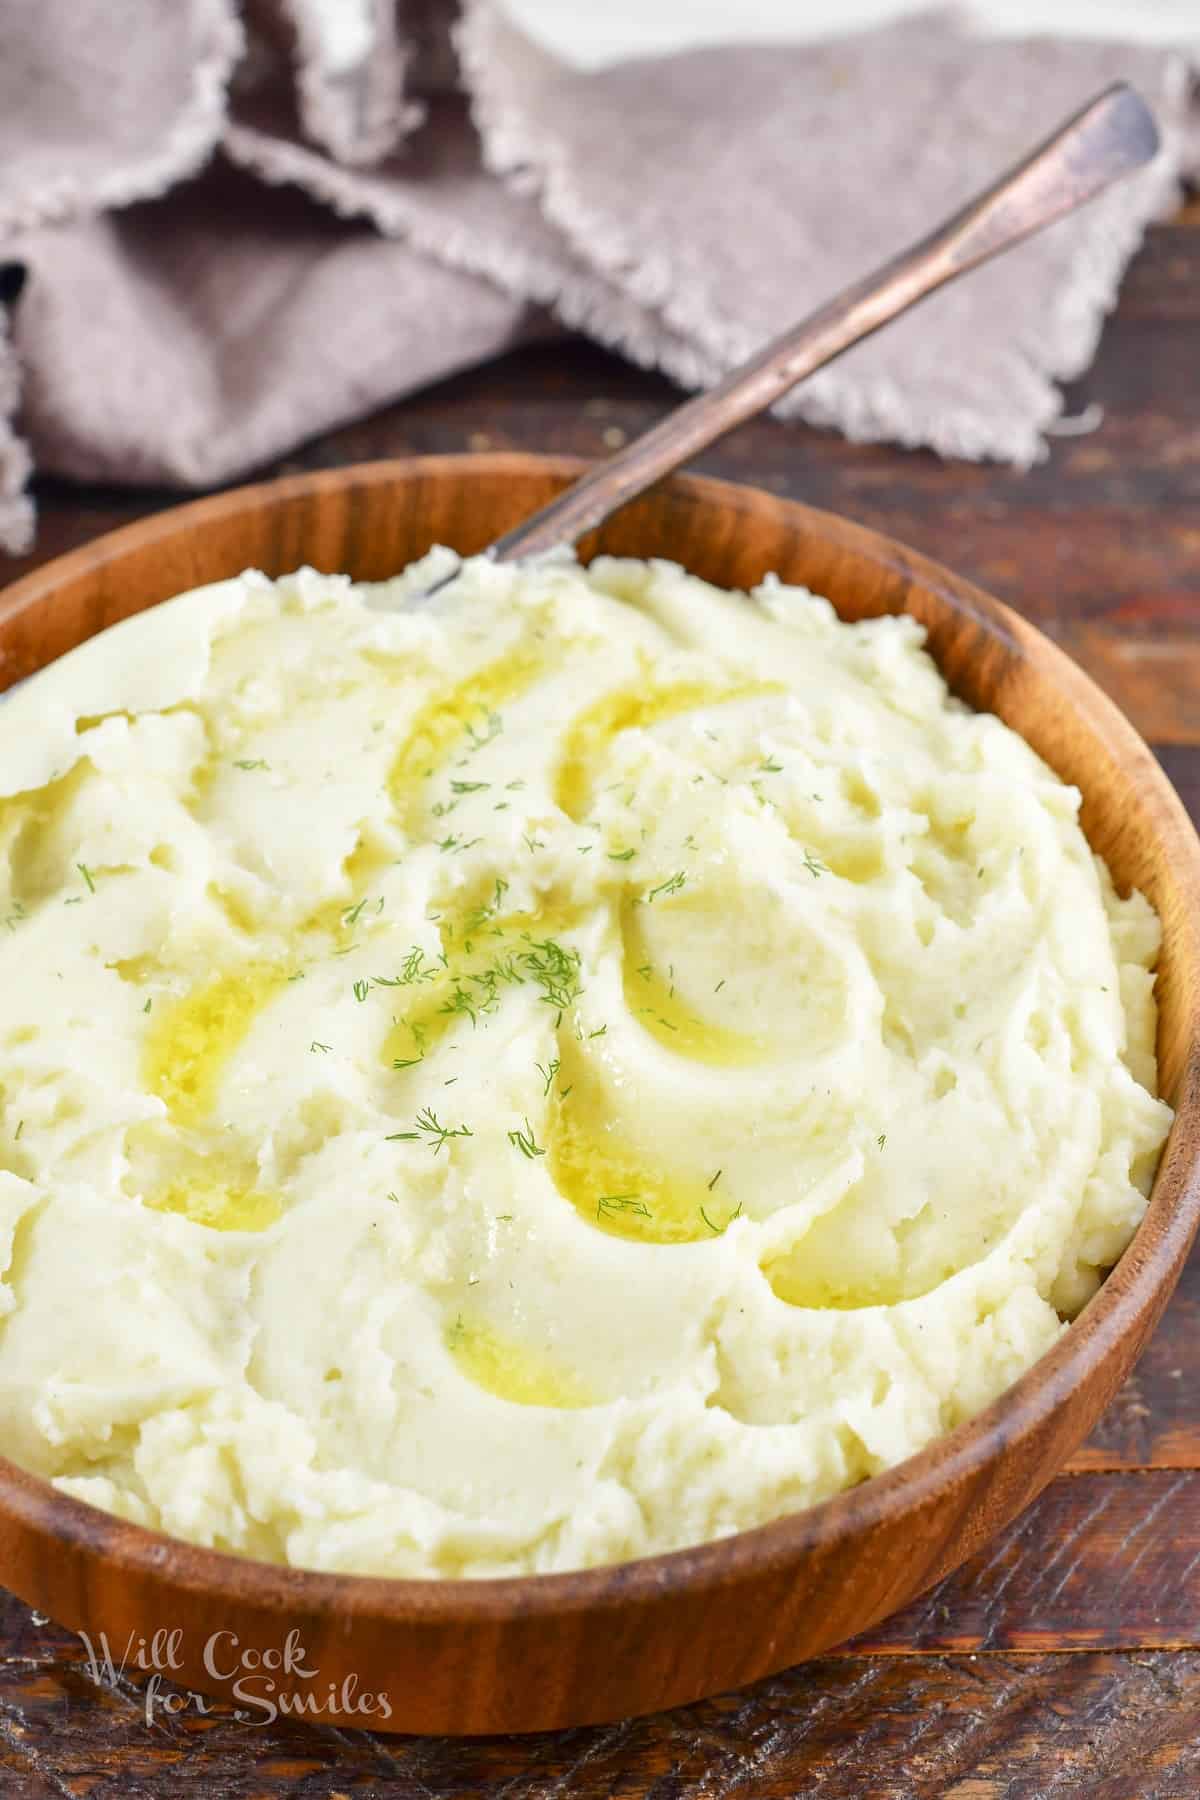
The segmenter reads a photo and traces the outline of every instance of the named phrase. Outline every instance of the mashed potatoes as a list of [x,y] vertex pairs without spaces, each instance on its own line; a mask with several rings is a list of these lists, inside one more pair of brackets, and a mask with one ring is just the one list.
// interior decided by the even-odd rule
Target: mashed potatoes
[[0,705],[0,1449],[77,1497],[197,1542],[313,1568],[422,1576],[560,1570],[694,1543],[817,1501],[897,1461],[981,1409],[1055,1341],[1137,1226],[1171,1113],[1154,1095],[1156,917],[1138,894],[1120,900],[1077,826],[1077,797],[1004,725],[952,701],[908,618],[844,627],[824,600],[768,582],[750,599],[718,592],[669,565],[610,561],[519,573],[478,563],[430,609],[396,610],[438,556],[403,580],[370,591],[307,571],[274,584],[254,574],[182,597],[83,646]]

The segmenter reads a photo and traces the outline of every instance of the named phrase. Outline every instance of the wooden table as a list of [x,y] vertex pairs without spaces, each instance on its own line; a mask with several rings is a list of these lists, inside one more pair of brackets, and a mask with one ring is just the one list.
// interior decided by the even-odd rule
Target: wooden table
[[[95,1686],[80,1642],[5,1595],[0,1606],[0,1795],[130,1800],[137,1796],[457,1796],[475,1792],[529,1800],[565,1795],[720,1800],[729,1795],[987,1799],[1074,1795],[1194,1800],[1200,1778],[1200,1257],[1195,1258],[1143,1362],[1088,1444],[1033,1508],[962,1571],[866,1638],[746,1692],[649,1719],[538,1737],[467,1742],[393,1739],[284,1722],[246,1725],[221,1708],[147,1720],[144,1695],[131,1681]],[[1154,746],[1195,817],[1200,817],[1200,202],[1153,233],[1130,273],[1093,370],[1069,395],[1079,434],[1059,436],[1050,459],[1026,475],[867,446],[768,420],[745,426],[698,466],[855,516],[925,550],[1016,606],[1067,647],[1117,699]],[[581,344],[526,350],[323,439],[281,466],[289,470],[389,455],[506,447],[596,454],[656,420],[677,398],[671,387]],[[37,552],[13,573],[175,498],[46,486]]]

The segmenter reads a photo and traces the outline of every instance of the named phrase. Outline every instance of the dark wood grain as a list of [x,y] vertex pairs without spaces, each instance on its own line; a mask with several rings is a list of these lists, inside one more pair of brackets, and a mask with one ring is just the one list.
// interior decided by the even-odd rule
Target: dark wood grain
[[[147,1726],[136,1690],[113,1698],[88,1682],[80,1643],[10,1600],[0,1620],[0,1791],[32,1795],[414,1795],[503,1792],[527,1800],[563,1794],[685,1796],[961,1796],[963,1800],[1032,1800],[1045,1794],[1190,1800],[1200,1789],[1200,1577],[1194,1563],[1197,1499],[1187,1482],[1129,1545],[1115,1521],[1137,1526],[1179,1473],[1200,1470],[1200,1261],[1194,1257],[1150,1349],[1071,1467],[1036,1505],[1047,1510],[1043,1535],[1025,1538],[1021,1524],[880,1634],[877,1651],[852,1646],[732,1697],[623,1726],[466,1743],[392,1740],[294,1725],[249,1728],[222,1712]],[[1070,390],[1068,412],[1096,428],[1056,442],[1049,460],[1023,476],[998,467],[967,468],[763,420],[742,429],[698,466],[857,517],[936,556],[1016,606],[1082,658],[1148,735],[1194,818],[1200,817],[1200,690],[1175,672],[1194,669],[1200,622],[1200,204],[1195,201],[1185,219],[1153,231],[1128,276],[1093,370]],[[675,399],[672,388],[581,344],[524,352],[311,445],[284,465],[297,470],[385,455],[507,447],[602,455],[608,437],[644,428]],[[53,484],[44,491],[38,553],[13,573],[178,498],[167,494],[78,493]],[[957,1629],[1012,1642],[1050,1617],[1052,1530],[1080,1559],[1054,1603],[1050,1649],[939,1652]],[[1154,1650],[1155,1615],[1191,1630],[1168,1640],[1189,1648]],[[1144,1542],[1150,1544],[1130,1581],[1116,1575]],[[1065,1649],[1088,1641],[1122,1648]]]

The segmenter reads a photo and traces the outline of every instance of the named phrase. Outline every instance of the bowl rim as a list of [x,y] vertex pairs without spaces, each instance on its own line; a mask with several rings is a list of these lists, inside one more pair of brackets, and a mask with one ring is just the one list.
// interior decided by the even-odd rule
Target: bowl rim
[[[1169,1134],[1145,1215],[1117,1265],[1056,1343],[982,1411],[893,1466],[817,1504],[696,1545],[577,1570],[492,1577],[399,1577],[310,1570],[201,1546],[120,1517],[60,1491],[50,1481],[0,1456],[0,1513],[73,1549],[103,1556],[113,1569],[267,1613],[367,1618],[383,1624],[486,1625],[519,1615],[531,1620],[620,1611],[670,1592],[701,1596],[755,1575],[793,1570],[806,1552],[853,1541],[967,1483],[1016,1443],[1036,1436],[1069,1394],[1080,1387],[1172,1284],[1200,1224],[1200,1136],[1186,1144],[1181,1124],[1200,1118],[1200,1034],[1193,1032]],[[754,494],[787,511],[827,542],[835,540],[869,563],[915,580],[946,607],[983,625],[991,637],[1034,651],[1114,754],[1137,761],[1139,785],[1149,787],[1163,822],[1173,821],[1189,856],[1191,880],[1200,885],[1200,839],[1165,773],[1136,730],[1104,692],[1038,628],[1008,606],[901,541],[839,515],[746,484],[680,473],[659,486],[725,511]],[[35,605],[62,582],[98,571],[160,538],[331,490],[485,472],[490,476],[544,474],[565,484],[595,465],[582,458],[519,452],[483,452],[379,459],[254,482],[169,507],[54,557],[0,590],[0,624]],[[1177,926],[1200,968],[1200,919],[1185,911]]]

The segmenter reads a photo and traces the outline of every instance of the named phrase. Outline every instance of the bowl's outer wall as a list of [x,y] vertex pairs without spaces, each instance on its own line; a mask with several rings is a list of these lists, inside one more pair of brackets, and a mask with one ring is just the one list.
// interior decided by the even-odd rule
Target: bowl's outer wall
[[[819,1507],[730,1539],[638,1563],[572,1575],[483,1582],[395,1582],[279,1569],[172,1542],[76,1502],[0,1459],[0,1577],[26,1601],[120,1653],[156,1631],[175,1631],[173,1679],[228,1699],[232,1688],[204,1665],[211,1634],[235,1632],[242,1651],[280,1650],[294,1628],[315,1678],[277,1676],[277,1688],[327,1721],[395,1730],[481,1733],[590,1723],[679,1704],[783,1668],[865,1629],[961,1562],[1036,1494],[1092,1427],[1156,1324],[1188,1251],[1200,1209],[1197,1122],[1200,1098],[1194,1005],[1200,990],[1200,847],[1179,802],[1134,730],[1076,667],[1022,619],[912,551],[832,516],[727,483],[680,477],[623,510],[580,550],[668,557],[722,586],[749,587],[770,571],[828,596],[847,619],[908,610],[928,627],[930,645],[956,693],[999,714],[1084,794],[1084,826],[1122,887],[1140,886],[1156,904],[1165,928],[1160,973],[1160,1087],[1178,1110],[1144,1225],[1104,1288],[1058,1345],[986,1413],[895,1469]],[[330,471],[236,491],[165,512],[47,565],[0,595],[0,689],[119,619],[186,589],[254,566],[278,576],[302,564],[382,580],[439,541],[471,553],[558,492],[583,466],[566,459],[492,456],[431,458]],[[363,1701],[386,1694],[391,1716]]]

